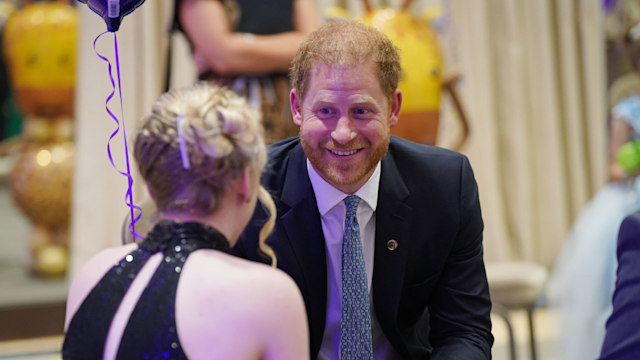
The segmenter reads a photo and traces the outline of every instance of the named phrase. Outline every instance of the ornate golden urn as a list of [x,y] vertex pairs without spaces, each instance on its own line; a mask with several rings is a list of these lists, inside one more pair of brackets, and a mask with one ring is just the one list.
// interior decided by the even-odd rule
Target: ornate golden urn
[[10,17],[4,30],[4,43],[11,81],[18,104],[24,114],[21,151],[15,166],[9,176],[9,187],[15,203],[30,220],[34,227],[29,239],[30,249],[30,269],[36,274],[50,276],[62,275],[66,272],[68,264],[68,248],[71,190],[74,161],[74,146],[72,142],[77,30],[78,16],[75,9],[65,1],[30,3]]

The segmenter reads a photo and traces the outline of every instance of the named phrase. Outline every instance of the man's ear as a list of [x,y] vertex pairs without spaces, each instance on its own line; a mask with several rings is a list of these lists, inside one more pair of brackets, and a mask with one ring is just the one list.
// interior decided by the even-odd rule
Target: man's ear
[[397,123],[399,119],[400,109],[401,111],[402,99],[403,95],[400,89],[396,89],[391,99],[390,106],[390,117],[389,121],[390,127],[394,127]]
[[296,125],[300,126],[302,121],[301,104],[301,100],[294,87],[294,89],[291,90],[290,95],[290,104],[292,115],[293,121]]

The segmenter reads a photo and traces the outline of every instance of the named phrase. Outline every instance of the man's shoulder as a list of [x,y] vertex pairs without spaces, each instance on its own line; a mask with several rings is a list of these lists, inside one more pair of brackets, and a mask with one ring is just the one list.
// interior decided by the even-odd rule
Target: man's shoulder
[[388,152],[382,163],[382,176],[385,181],[398,181],[393,179],[401,179],[406,187],[412,192],[416,193],[424,191],[428,188],[454,188],[456,184],[460,184],[460,179],[469,179],[473,177],[473,172],[470,163],[465,155],[448,149],[416,143],[396,137],[392,137]]
[[435,146],[416,143],[396,136],[392,136],[390,142],[388,154],[398,163],[416,164],[414,162],[423,162],[437,165],[441,162],[446,163],[457,163],[466,156],[462,154],[452,150]]
[[274,163],[280,162],[288,157],[297,151],[302,151],[300,143],[299,137],[295,137],[287,138],[271,144],[267,147],[268,159],[269,163]]
[[[285,139],[269,145],[268,147],[267,162],[262,175],[262,184],[269,189],[273,190],[282,187],[287,177],[294,177],[302,176],[302,171],[306,171],[304,164],[306,158],[303,151],[298,137],[294,137]],[[289,174],[290,170],[294,172]]]

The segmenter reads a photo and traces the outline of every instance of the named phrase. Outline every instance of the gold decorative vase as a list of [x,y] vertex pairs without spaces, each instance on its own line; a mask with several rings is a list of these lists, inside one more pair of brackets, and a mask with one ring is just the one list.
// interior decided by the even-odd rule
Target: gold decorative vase
[[39,2],[25,6],[10,17],[4,30],[4,43],[11,81],[18,104],[25,115],[23,120],[22,149],[15,166],[9,176],[9,188],[16,204],[34,226],[29,240],[30,254],[30,270],[39,275],[58,276],[66,273],[68,265],[69,221],[70,217],[71,187],[74,164],[74,146],[72,140],[77,31],[78,17],[74,8],[66,2]]

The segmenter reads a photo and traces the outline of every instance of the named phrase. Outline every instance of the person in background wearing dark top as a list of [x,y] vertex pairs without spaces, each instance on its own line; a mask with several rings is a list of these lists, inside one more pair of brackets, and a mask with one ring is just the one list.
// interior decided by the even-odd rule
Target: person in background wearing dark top
[[251,216],[258,199],[264,204],[271,218],[261,230],[261,240],[256,244],[275,263],[272,250],[263,243],[275,220],[275,208],[269,196],[259,184],[259,176],[267,158],[258,112],[249,108],[245,100],[230,90],[204,83],[166,93],[157,100],[136,138],[134,155],[141,174],[160,214],[161,219],[142,242],[104,250],[88,261],[73,280],[68,297],[62,358],[67,359],[256,359],[291,360],[308,359],[308,337],[303,302],[295,283],[280,270],[234,257],[228,254]]
[[633,360],[640,359],[640,210],[626,217],[621,225],[617,245],[617,257],[618,263],[617,276],[613,298],[613,310],[606,324],[606,333],[600,356],[600,360]]
[[[278,266],[292,276],[304,296],[310,332],[310,354],[312,359],[490,359],[493,340],[490,317],[491,305],[483,258],[483,226],[476,182],[468,159],[463,155],[449,150],[415,143],[390,135],[390,128],[399,121],[402,93],[397,87],[401,71],[398,50],[387,37],[375,29],[355,21],[341,21],[323,25],[307,37],[294,58],[291,73],[293,88],[290,97],[293,120],[300,128],[300,136],[270,145],[267,167],[261,181],[275,200],[279,214],[273,233],[267,241],[278,255]],[[255,249],[265,212],[258,206],[253,218],[234,249],[239,256],[258,261],[265,261]]]
[[267,143],[297,135],[297,128],[291,121],[288,100],[290,85],[287,73],[294,55],[303,37],[318,26],[319,21],[314,0],[176,0],[176,17],[178,26],[183,30],[191,44],[193,57],[197,65],[200,80],[213,81],[227,86],[246,97],[252,106],[262,111]]

